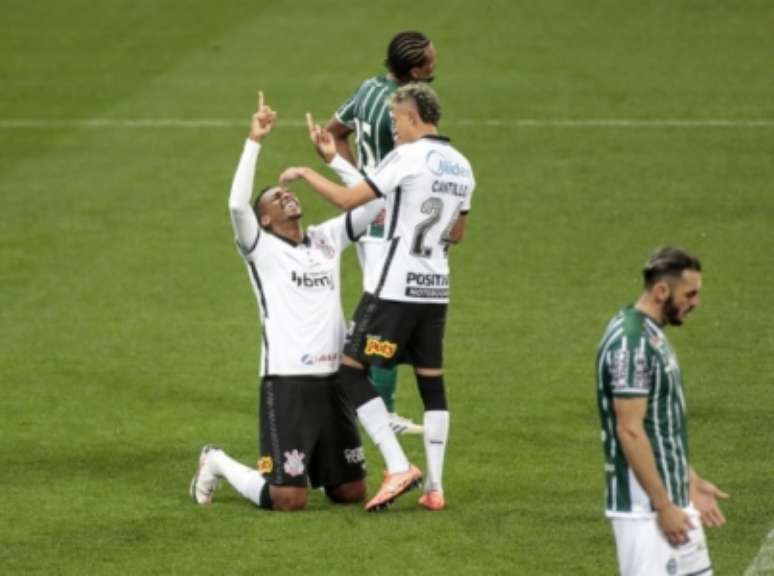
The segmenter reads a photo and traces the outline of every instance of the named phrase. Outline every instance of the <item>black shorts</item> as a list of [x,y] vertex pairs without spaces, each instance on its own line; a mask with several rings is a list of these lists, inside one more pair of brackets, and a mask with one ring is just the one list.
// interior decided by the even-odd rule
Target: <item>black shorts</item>
[[355,413],[335,384],[335,374],[327,377],[265,377],[261,382],[260,405],[260,434],[261,456],[257,466],[270,485],[289,486],[335,487],[343,483],[359,480],[365,477],[364,451],[357,427]]
[[443,368],[443,341],[445,329],[447,304],[437,304],[413,303],[382,300],[369,293],[364,293],[357,308],[345,342],[343,354],[365,364],[388,368],[404,363],[423,368]]

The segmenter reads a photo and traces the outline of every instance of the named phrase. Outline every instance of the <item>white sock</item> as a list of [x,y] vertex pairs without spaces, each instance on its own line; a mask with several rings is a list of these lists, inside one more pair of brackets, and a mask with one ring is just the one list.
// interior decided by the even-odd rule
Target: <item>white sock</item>
[[212,450],[208,456],[209,465],[216,474],[225,478],[234,488],[238,492],[244,497],[259,505],[261,492],[265,483],[265,480],[261,473],[254,469],[248,467],[233,459],[221,450]]
[[427,465],[425,491],[434,490],[443,492],[442,481],[445,452],[448,438],[450,417],[448,411],[426,411],[424,415],[424,443]]
[[405,472],[410,468],[409,462],[389,424],[389,416],[385,405],[381,397],[375,397],[356,409],[359,420],[372,441],[379,449],[383,457],[389,474]]

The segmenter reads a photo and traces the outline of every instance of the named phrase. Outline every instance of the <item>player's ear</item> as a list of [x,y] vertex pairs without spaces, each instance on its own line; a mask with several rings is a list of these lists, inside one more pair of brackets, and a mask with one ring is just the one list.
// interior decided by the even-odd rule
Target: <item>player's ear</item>
[[671,285],[665,280],[660,280],[654,284],[653,288],[653,292],[655,297],[658,302],[664,302],[670,298],[671,292]]

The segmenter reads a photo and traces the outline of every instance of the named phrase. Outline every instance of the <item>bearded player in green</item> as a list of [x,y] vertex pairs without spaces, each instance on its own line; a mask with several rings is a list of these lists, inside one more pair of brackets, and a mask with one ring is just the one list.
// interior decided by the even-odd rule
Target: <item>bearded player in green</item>
[[726,523],[716,499],[729,497],[713,484],[701,478],[689,464],[686,412],[682,376],[675,353],[664,332],[666,325],[679,326],[698,303],[702,284],[701,265],[697,257],[681,249],[667,247],[656,250],[643,269],[645,287],[637,302],[620,310],[608,324],[597,354],[597,395],[605,460],[606,494],[606,515],[612,522],[621,576],[665,576],[712,575],[712,568],[702,526],[719,526]]
[[[436,59],[436,51],[428,37],[420,32],[406,31],[396,35],[389,44],[385,64],[388,70],[386,74],[367,79],[337,111],[326,127],[333,137],[338,153],[366,175],[370,175],[383,158],[394,148],[393,126],[390,115],[389,98],[402,84],[419,81],[432,82]],[[387,369],[371,366],[369,376],[390,413],[390,424],[396,434],[422,434],[423,427],[395,412],[394,400],[397,383],[397,368]],[[383,211],[372,224],[357,244],[357,251],[364,277],[368,276],[369,268],[379,261],[376,252],[384,248]],[[354,134],[357,157],[356,162],[350,146],[349,135]]]

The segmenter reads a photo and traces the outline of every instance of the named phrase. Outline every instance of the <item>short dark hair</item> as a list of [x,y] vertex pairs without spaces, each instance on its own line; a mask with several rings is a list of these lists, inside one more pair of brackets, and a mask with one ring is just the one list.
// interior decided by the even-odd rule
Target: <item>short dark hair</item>
[[701,272],[701,264],[698,257],[683,249],[669,246],[659,247],[650,257],[643,268],[643,278],[645,288],[650,288],[658,281],[665,278],[679,278],[682,274],[684,270],[691,270]]
[[267,185],[259,191],[255,198],[253,202],[253,209],[260,226],[260,202],[264,194],[276,186],[274,185]]
[[392,103],[398,103],[410,100],[415,103],[420,117],[422,121],[436,126],[439,124],[441,116],[441,107],[440,100],[436,92],[426,83],[415,82],[401,86],[392,96]]
[[424,33],[413,31],[404,31],[393,37],[388,46],[387,57],[385,61],[385,65],[398,79],[403,80],[410,78],[410,72],[412,68],[422,66],[425,60],[425,50],[430,44],[430,40]]

